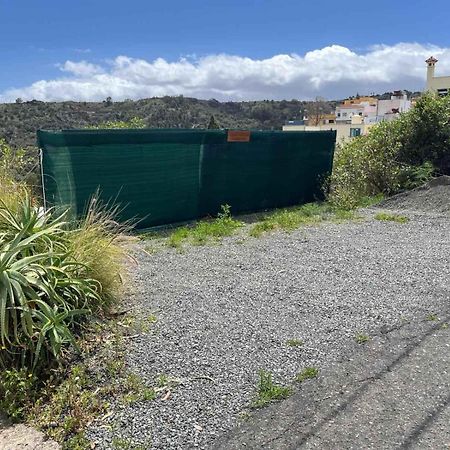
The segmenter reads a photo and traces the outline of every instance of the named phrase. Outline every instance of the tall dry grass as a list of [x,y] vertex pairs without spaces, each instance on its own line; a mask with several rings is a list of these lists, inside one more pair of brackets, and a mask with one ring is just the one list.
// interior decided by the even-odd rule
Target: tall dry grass
[[126,256],[125,241],[124,236],[131,228],[130,224],[121,224],[115,221],[120,211],[118,207],[105,204],[98,200],[98,196],[94,195],[89,204],[84,218],[77,222],[75,227],[69,234],[69,247],[75,260],[83,264],[86,271],[86,277],[99,281],[102,287],[102,298],[104,302],[101,307],[109,307],[120,295],[125,274],[124,267],[124,261]]

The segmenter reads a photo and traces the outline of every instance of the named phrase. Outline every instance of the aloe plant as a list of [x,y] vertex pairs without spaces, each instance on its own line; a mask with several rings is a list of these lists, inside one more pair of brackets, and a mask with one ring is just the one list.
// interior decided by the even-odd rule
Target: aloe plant
[[43,212],[32,206],[30,199],[25,198],[20,208],[14,212],[4,204],[0,207],[0,364],[5,368],[15,367],[36,370],[60,358],[63,348],[70,344],[76,348],[74,332],[82,317],[90,313],[93,306],[101,303],[101,286],[99,282],[85,277],[86,267],[77,261],[68,249],[66,225],[64,221],[65,214],[56,215],[54,211]]

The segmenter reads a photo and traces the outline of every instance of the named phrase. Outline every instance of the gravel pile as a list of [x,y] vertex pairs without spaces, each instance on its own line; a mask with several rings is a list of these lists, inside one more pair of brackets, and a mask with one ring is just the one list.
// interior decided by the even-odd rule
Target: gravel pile
[[385,200],[379,204],[380,207],[392,209],[419,211],[443,214],[450,214],[450,176],[441,176],[416,189],[394,196]]
[[[429,314],[436,314],[449,303],[450,255],[450,221],[443,216],[409,213],[411,221],[405,224],[372,220],[371,210],[365,220],[346,224],[330,224],[299,230],[289,234],[280,232],[266,235],[258,239],[229,238],[220,246],[190,248],[184,253],[168,250],[150,255],[135,249],[139,264],[134,273],[135,288],[127,303],[136,305],[136,312],[144,317],[155,314],[159,319],[149,332],[129,341],[128,366],[152,385],[160,373],[182,381],[172,389],[170,398],[137,403],[127,406],[116,405],[114,415],[108,419],[115,436],[130,437],[145,448],[166,449],[211,448],[217,437],[243,420],[253,398],[259,370],[272,371],[275,383],[288,384],[305,366],[329,367],[355,345],[355,334],[362,333],[372,335],[407,320],[424,320]],[[88,437],[97,442],[97,449],[112,449],[112,432],[104,425],[89,429]],[[304,346],[290,347],[286,342],[290,339],[301,339]]]

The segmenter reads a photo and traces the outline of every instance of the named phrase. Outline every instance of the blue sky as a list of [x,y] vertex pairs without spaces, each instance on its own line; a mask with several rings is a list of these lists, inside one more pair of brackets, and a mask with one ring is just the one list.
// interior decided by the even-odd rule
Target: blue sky
[[[360,57],[370,54],[376,45],[396,49],[399,43],[414,45],[413,50],[401,49],[400,58],[410,53],[416,65],[429,50],[441,56],[441,68],[450,67],[445,61],[450,44],[448,25],[450,10],[448,1],[434,0],[358,2],[271,0],[183,0],[162,1],[140,0],[71,0],[0,0],[0,54],[2,63],[0,73],[0,100],[8,100],[13,93],[50,99],[53,95],[47,85],[28,89],[40,80],[55,83],[62,79],[65,84],[54,94],[55,99],[83,96],[87,99],[99,98],[107,91],[96,88],[108,79],[114,84],[110,91],[118,98],[126,97],[128,80],[133,79],[129,87],[129,97],[184,93],[188,95],[240,98],[249,97],[264,96],[276,98],[295,94],[297,84],[309,84],[309,89],[299,89],[299,96],[329,95],[345,93],[353,88],[374,90],[402,82],[412,89],[420,85],[419,71],[412,77],[410,72],[395,80],[387,73],[385,81],[379,74],[358,84],[350,77],[331,80],[316,74],[305,54],[327,48],[346,49]],[[215,74],[201,66],[201,60],[215,55],[239,56],[254,61],[269,61],[261,70],[276,74],[277,81],[257,80],[258,89],[250,89],[253,79],[243,75],[237,78],[232,87],[225,79],[222,84],[204,82]],[[170,64],[187,57],[195,70],[198,83],[194,89],[185,78],[168,83],[144,77],[145,64],[140,66],[140,80],[136,79],[136,61],[146,62],[150,71],[154,61],[159,58]],[[288,80],[284,75],[286,60],[279,65],[271,60],[278,55],[297,55],[300,59],[286,63],[298,69]],[[235,65],[235,70],[247,74],[249,70],[242,61],[217,59],[216,64]],[[122,82],[117,81],[117,61],[119,55],[128,58],[127,73],[121,72]],[[67,61],[79,64],[95,65],[96,70],[70,70],[71,66],[63,66]],[[335,64],[337,72],[344,70],[345,55],[338,50]],[[181,69],[177,66],[158,67],[158,74]],[[88,86],[89,94],[80,93],[81,85]],[[308,77],[302,78],[305,70],[312,70]],[[321,71],[333,70],[333,65],[329,65]],[[187,77],[194,72],[189,67]],[[123,88],[118,89],[113,79]]]

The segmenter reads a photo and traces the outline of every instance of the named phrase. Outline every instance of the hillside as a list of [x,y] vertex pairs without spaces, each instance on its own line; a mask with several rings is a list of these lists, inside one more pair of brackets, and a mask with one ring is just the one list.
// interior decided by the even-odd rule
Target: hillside
[[[317,103],[294,100],[274,101],[270,100],[243,102],[220,102],[214,99],[201,100],[179,96],[145,99],[135,101],[131,100],[120,102],[46,102],[34,101],[11,104],[0,104],[0,138],[5,138],[7,142],[15,147],[35,147],[36,129],[59,129],[82,128],[108,121],[129,120],[134,117],[142,118],[149,128],[206,128],[212,114],[221,128],[264,129],[280,129],[285,121],[303,117],[304,110],[317,107]],[[337,102],[320,101],[320,105],[324,113],[332,112]]]

